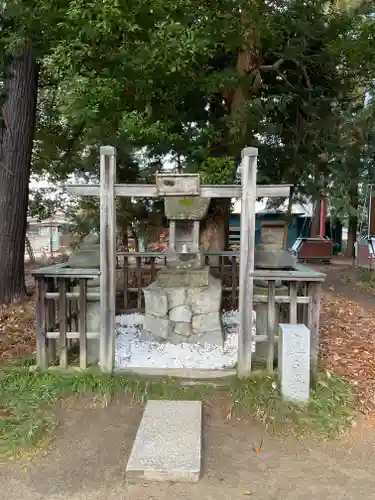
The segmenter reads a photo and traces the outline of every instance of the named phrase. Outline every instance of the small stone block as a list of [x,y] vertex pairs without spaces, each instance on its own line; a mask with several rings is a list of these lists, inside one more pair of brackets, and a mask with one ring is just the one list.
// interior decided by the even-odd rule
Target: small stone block
[[198,401],[158,401],[152,400],[147,403],[126,469],[127,479],[131,481],[139,479],[154,481],[195,482],[199,480],[201,472],[202,420],[202,403]]
[[297,403],[307,403],[309,399],[310,385],[310,330],[303,324],[279,324],[279,336],[278,345],[279,349],[278,364],[278,368],[281,385],[281,392],[284,399]]
[[[153,339],[166,340],[172,332],[172,326],[168,319],[149,314],[147,314],[144,319],[144,328],[141,334],[141,340],[150,340],[153,335]],[[150,338],[149,333],[152,333],[151,337]]]
[[145,307],[149,314],[156,316],[164,317],[168,311],[168,303],[167,296],[154,282],[143,290],[144,294],[145,302]]
[[194,333],[207,332],[217,330],[221,328],[221,316],[219,312],[210,312],[210,313],[195,315],[192,319],[192,326]]
[[179,306],[175,308],[170,310],[169,314],[169,318],[171,321],[176,322],[188,323],[191,321],[192,313],[190,307],[186,306]]

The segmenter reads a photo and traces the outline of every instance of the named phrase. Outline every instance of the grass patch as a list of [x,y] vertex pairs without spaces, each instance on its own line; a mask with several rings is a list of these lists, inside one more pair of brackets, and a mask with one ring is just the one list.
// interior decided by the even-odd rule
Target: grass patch
[[361,291],[368,292],[374,292],[375,290],[375,275],[373,270],[364,269],[360,269],[359,276],[359,283],[358,281],[357,286]]
[[126,395],[131,399],[142,402],[148,399],[199,399],[206,396],[213,388],[203,386],[196,386],[185,388],[175,379],[163,379],[147,380],[129,376],[113,376],[93,373],[81,374],[61,374],[30,372],[24,369],[15,368],[5,370],[0,372],[0,458],[15,455],[36,445],[55,428],[57,423],[52,410],[54,405],[60,400],[68,398],[88,396],[105,406],[117,395]]
[[292,432],[298,436],[315,435],[325,439],[337,437],[351,424],[356,415],[355,398],[355,390],[350,384],[339,377],[325,372],[318,375],[316,379],[316,387],[311,391],[310,400],[307,405],[298,405],[289,403],[281,398],[277,378],[272,376],[259,377],[245,382],[239,381],[236,388],[232,393],[234,401],[234,410],[240,414],[250,416],[264,423],[268,429],[275,433],[288,433]]
[[74,374],[41,373],[30,371],[26,368],[14,367],[0,372],[0,458],[17,455],[31,449],[52,432],[57,424],[53,410],[58,401],[72,397],[89,396],[102,405],[108,404],[115,396],[126,395],[131,399],[142,403],[149,399],[197,399],[206,400],[219,390],[227,396],[235,414],[250,416],[265,423],[268,428],[274,432],[293,431],[299,435],[316,434],[329,438],[339,434],[352,420],[355,414],[354,395],[349,385],[337,377],[321,374],[318,379],[316,390],[312,391],[312,396],[308,405],[304,407],[288,404],[281,399],[275,377],[257,377],[244,381],[232,380],[227,382],[229,386],[218,389],[210,385],[181,386],[177,379],[147,379],[129,376],[111,376],[96,373]]

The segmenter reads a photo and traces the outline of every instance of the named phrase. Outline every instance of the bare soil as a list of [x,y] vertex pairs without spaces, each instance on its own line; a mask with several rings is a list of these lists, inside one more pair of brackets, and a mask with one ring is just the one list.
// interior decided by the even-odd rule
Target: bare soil
[[232,500],[246,496],[263,500],[301,500],[315,498],[323,500],[366,499],[375,499],[375,478],[373,472],[373,452],[375,441],[371,426],[372,418],[360,423],[352,433],[339,441],[325,444],[309,440],[299,441],[291,437],[274,437],[265,435],[260,454],[254,452],[264,435],[264,429],[261,424],[240,420],[234,417],[228,422],[225,418],[227,407],[225,401],[218,400],[204,407],[204,429],[203,476],[197,484],[149,483],[127,484],[125,478],[125,468],[142,413],[140,405],[117,402],[105,408],[91,406],[87,404],[60,410],[61,425],[56,438],[49,446],[47,451],[27,462],[3,465],[0,471],[0,481],[1,497],[10,500],[24,499],[73,500],[119,499],[134,500]]
[[321,265],[308,265],[326,274],[327,277],[323,287],[326,290],[334,293],[347,299],[359,303],[364,309],[373,309],[375,305],[375,290],[367,289],[361,286],[361,273],[359,269],[355,268],[352,261],[344,258],[338,258],[333,260],[331,264]]

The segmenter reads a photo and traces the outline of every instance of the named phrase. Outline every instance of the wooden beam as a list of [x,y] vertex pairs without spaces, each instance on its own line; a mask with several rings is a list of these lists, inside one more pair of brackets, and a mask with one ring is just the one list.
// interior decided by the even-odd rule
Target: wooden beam
[[116,217],[115,194],[114,188],[116,176],[116,151],[114,147],[108,146],[100,147],[100,291],[101,295],[100,300],[100,368],[105,373],[111,373],[113,369],[115,333],[115,312],[116,290]]
[[[156,185],[150,184],[115,184],[115,195],[123,197],[158,198],[160,196]],[[200,189],[200,196],[204,198],[241,198],[241,185],[202,185]],[[256,194],[257,198],[266,197],[288,197],[290,193],[290,185],[260,185],[256,187]],[[100,196],[100,185],[69,185],[66,186],[68,193],[79,196]]]
[[257,156],[258,152],[257,148],[245,148],[242,152],[242,170],[241,174],[242,188],[241,233],[240,258],[239,323],[238,354],[238,376],[242,378],[250,376],[251,368],[252,342],[253,314],[253,282],[254,260],[255,234],[255,226],[256,212],[255,213],[256,196]]
[[85,278],[89,279],[98,277],[100,273],[99,269],[81,268],[71,268],[66,264],[60,264],[58,265],[45,267],[36,269],[31,272],[32,276],[38,277],[53,278],[63,277],[70,278]]

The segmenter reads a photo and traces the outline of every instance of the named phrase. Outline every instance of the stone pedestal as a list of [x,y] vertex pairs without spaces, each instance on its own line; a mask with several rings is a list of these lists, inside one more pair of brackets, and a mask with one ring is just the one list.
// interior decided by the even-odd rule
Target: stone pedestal
[[[100,335],[100,298],[98,299],[88,299],[87,304],[87,332],[98,332]],[[99,361],[100,343],[99,334],[97,339],[87,339],[87,359],[89,364],[97,364]],[[98,280],[92,280],[92,284],[88,280],[88,293],[96,293],[100,292],[100,286]]]
[[[96,234],[88,234],[83,240],[79,249],[72,253],[68,261],[68,266],[72,268],[100,268],[100,251],[99,236]],[[87,332],[96,332],[100,333],[100,298],[96,299],[88,299],[87,304],[87,313],[86,318]],[[95,364],[99,361],[100,337],[96,339],[87,339],[87,358],[89,364]],[[95,279],[87,281],[87,293],[100,293],[100,279]],[[79,292],[79,287],[76,287],[74,291]]]
[[[96,299],[88,299],[87,302],[86,327],[88,332],[98,332],[98,339],[87,339],[87,358],[88,364],[96,364],[99,362],[100,342],[99,336],[100,330],[100,298]],[[100,286],[99,279],[94,280],[88,280],[87,287],[87,293],[100,293]],[[75,287],[74,291],[79,293],[79,287]]]
[[155,340],[176,343],[197,343],[202,345],[206,343],[218,345],[223,345],[223,330],[220,311],[221,305],[221,282],[210,275],[207,267],[200,270],[187,270],[181,271],[165,269],[159,273],[158,279],[144,290],[146,312],[142,336],[143,340]]
[[[256,335],[266,335],[268,331],[268,323],[267,319],[268,305],[267,303],[256,303]],[[268,348],[267,341],[262,342],[256,342],[256,349],[254,355],[254,359],[259,362],[263,362],[267,360]],[[274,334],[277,335],[278,326],[280,318],[280,304],[276,304],[275,313],[275,330]],[[254,295],[268,295],[268,288],[256,285],[254,287]],[[288,295],[288,289],[286,286],[282,286],[275,289],[276,295],[277,296],[283,295],[284,296]],[[274,349],[275,360],[277,360],[277,349]]]

